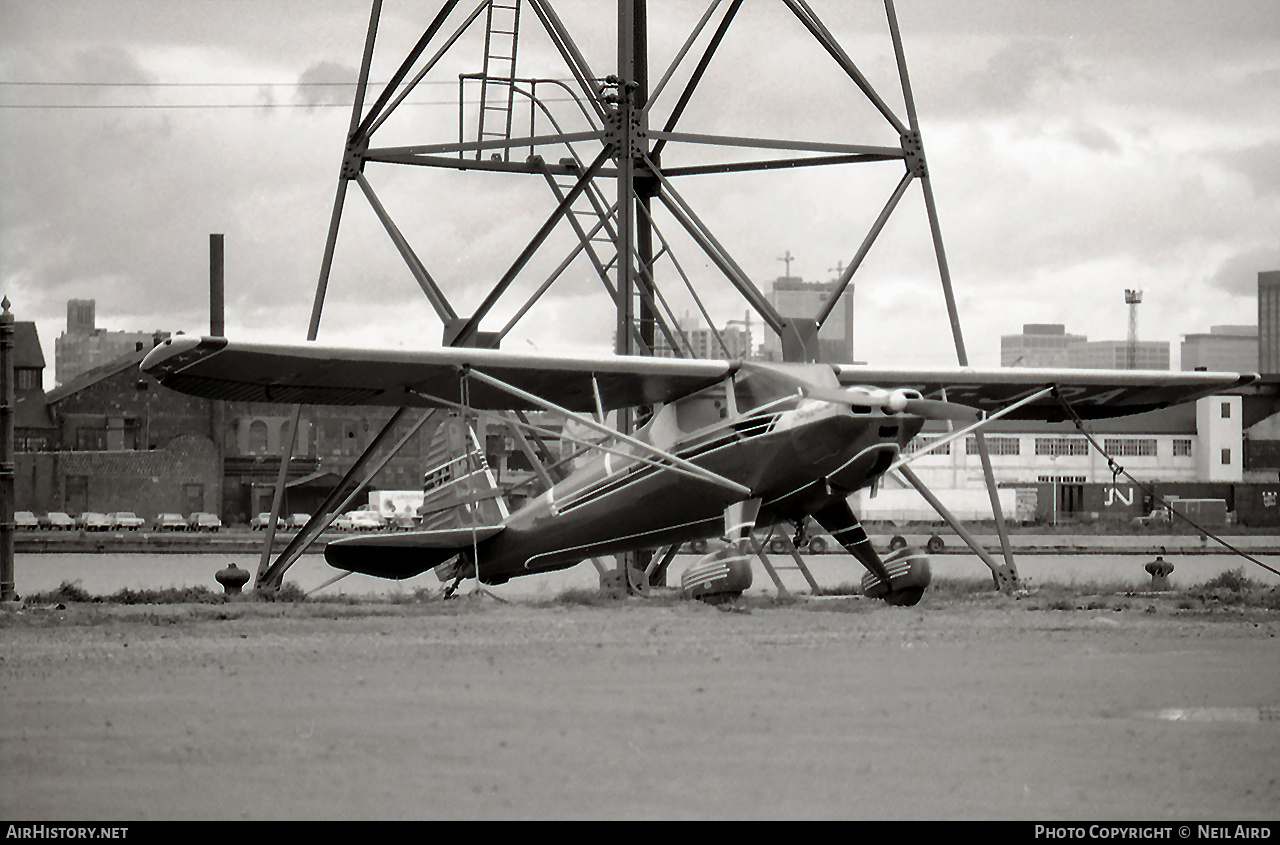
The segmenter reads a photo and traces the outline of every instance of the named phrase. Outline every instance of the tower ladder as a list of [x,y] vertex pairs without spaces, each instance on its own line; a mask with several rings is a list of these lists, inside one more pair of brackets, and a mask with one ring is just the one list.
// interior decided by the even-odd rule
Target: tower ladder
[[[488,4],[478,126],[478,140],[509,140],[511,135],[516,59],[520,10],[520,0],[491,0]],[[510,149],[505,149],[501,153],[493,152],[490,157],[496,160],[509,161]],[[485,150],[477,150],[477,160],[484,158]]]

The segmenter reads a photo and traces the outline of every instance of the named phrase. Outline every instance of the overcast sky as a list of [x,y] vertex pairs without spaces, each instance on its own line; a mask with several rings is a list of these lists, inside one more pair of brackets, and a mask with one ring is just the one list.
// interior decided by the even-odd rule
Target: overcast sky
[[[1170,341],[1176,368],[1180,336],[1221,324],[1255,324],[1257,272],[1280,268],[1280,13],[1273,2],[901,0],[897,12],[971,364],[998,365],[1000,335],[1018,333],[1024,323],[1058,323],[1093,340],[1123,339],[1128,328],[1124,289],[1141,288],[1140,337]],[[370,10],[362,0],[0,0],[0,289],[19,319],[38,321],[52,387],[54,339],[64,330],[67,299],[96,298],[98,326],[111,330],[208,332],[208,235],[226,234],[228,336],[293,343],[305,339],[348,121],[352,88],[298,84],[354,80]],[[897,135],[785,8],[749,0],[680,123],[681,131],[897,146]],[[686,177],[676,187],[762,289],[789,264],[793,275],[824,281],[851,258],[903,172],[900,161],[757,174]],[[365,173],[427,267],[460,312],[468,313],[518,254],[555,204],[538,178],[371,165]],[[875,364],[950,364],[956,360],[919,184],[909,190],[855,281],[855,355]],[[326,343],[413,347],[440,344],[441,325],[359,192],[352,186],[318,339]],[[505,349],[609,351],[614,322],[601,285],[581,258],[506,339]],[[480,31],[472,30],[374,137],[375,146],[455,140],[458,74],[481,69]],[[812,3],[896,115],[906,118],[882,2]],[[616,71],[614,3],[582,0],[555,4],[599,77]],[[372,76],[386,81],[435,13],[433,3],[386,0]],[[719,322],[743,317],[748,307],[668,217],[657,224]],[[656,83],[706,4],[650,0],[651,79]],[[517,72],[520,76],[567,77],[532,13],[525,11]],[[483,328],[498,329],[567,252],[561,231]],[[658,270],[677,312],[693,308],[669,262]],[[672,144],[663,165],[708,161],[708,150]],[[654,107],[661,123],[682,86],[682,70]],[[562,115],[569,104],[548,92],[548,105]]]

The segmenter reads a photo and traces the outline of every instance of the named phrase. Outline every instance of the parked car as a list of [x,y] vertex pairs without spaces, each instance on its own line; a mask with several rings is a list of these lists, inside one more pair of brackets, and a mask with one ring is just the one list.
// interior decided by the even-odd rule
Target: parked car
[[187,528],[187,522],[185,518],[179,514],[175,513],[161,513],[156,518],[153,525],[155,531],[185,531]]
[[128,530],[135,531],[141,528],[145,525],[145,521],[132,512],[114,512],[108,517],[111,528],[119,530]]
[[377,530],[382,528],[386,525],[386,521],[379,513],[363,508],[348,513],[351,518],[353,526],[356,530]]
[[286,527],[290,530],[300,530],[308,523],[311,518],[311,514],[301,513],[290,514],[286,521]]
[[108,517],[104,514],[96,512],[84,512],[77,516],[75,520],[76,527],[84,531],[106,531],[110,529],[110,523]]
[[191,531],[203,531],[216,532],[221,528],[222,524],[220,519],[217,515],[206,512],[198,512],[190,515],[187,521],[187,528]]
[[63,512],[50,512],[40,519],[41,526],[46,529],[51,530],[73,530],[76,526],[74,520],[67,514]]
[[23,511],[16,511],[14,514],[14,521],[16,529],[25,530],[34,530],[40,527],[39,521],[33,512]]
[[[264,530],[270,525],[271,516],[269,512],[256,514],[250,521],[250,526],[252,530]],[[285,522],[283,518],[278,517],[276,523],[277,530],[281,529],[285,527]]]
[[381,516],[371,511],[358,509],[338,516],[331,523],[330,528],[334,530],[345,531],[377,530],[383,528],[385,523]]

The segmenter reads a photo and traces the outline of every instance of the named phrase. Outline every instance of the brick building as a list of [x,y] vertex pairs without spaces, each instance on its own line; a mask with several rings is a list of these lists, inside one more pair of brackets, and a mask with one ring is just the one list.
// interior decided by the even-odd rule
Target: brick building
[[[17,509],[37,512],[132,511],[149,520],[161,512],[213,512],[227,524],[245,524],[253,515],[270,510],[293,410],[290,405],[206,400],[167,390],[138,368],[150,348],[139,342],[131,353],[82,374],[46,394],[39,389],[42,364],[33,325],[29,325],[24,346],[34,345],[34,352],[18,359],[35,372],[27,380],[38,387],[24,393],[17,459]],[[315,513],[393,413],[389,408],[309,406],[303,408],[286,482],[284,513]],[[372,480],[370,490],[421,490],[435,429],[428,424],[412,437]],[[527,480],[531,468],[510,437],[491,424],[485,442],[488,460],[508,486]]]

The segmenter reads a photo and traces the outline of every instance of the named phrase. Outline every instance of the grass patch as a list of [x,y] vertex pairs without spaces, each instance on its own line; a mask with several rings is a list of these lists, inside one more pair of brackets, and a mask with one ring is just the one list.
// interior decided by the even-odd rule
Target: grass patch
[[[138,590],[126,588],[108,595],[92,595],[79,581],[65,582],[54,590],[25,596],[27,606],[49,606],[79,604],[116,605],[209,605],[269,603],[369,607],[420,607],[430,605],[456,605],[456,599],[446,602],[438,592],[425,589],[383,596],[330,595],[309,598],[297,584],[287,583],[276,593],[247,592],[240,596],[229,596],[202,586]],[[1180,610],[1191,611],[1225,607],[1280,610],[1280,589],[1247,577],[1242,569],[1224,572],[1200,584],[1172,592]],[[1039,585],[1018,597],[1029,610],[1103,610],[1129,606],[1124,601],[1143,589],[1130,581],[1105,580]],[[548,599],[514,602],[529,607],[585,607],[606,608],[630,605],[671,606],[691,601],[678,589],[656,590],[646,598],[631,597],[618,590],[570,588]],[[919,607],[971,603],[1004,598],[988,577],[934,578]],[[814,596],[827,599],[850,598],[849,602],[816,602],[812,605],[852,611],[882,606],[881,602],[862,599],[860,582],[845,582],[820,589]],[[794,606],[803,603],[801,597],[769,594],[733,597],[714,603],[719,609],[743,612]]]
[[301,602],[306,600],[306,594],[296,585],[287,583],[276,593],[262,594],[247,592],[235,597],[214,591],[205,586],[175,587],[156,589],[140,589],[124,588],[109,595],[93,595],[83,588],[79,580],[72,582],[64,582],[54,590],[31,594],[23,599],[30,605],[82,604],[87,603],[129,605],[208,604],[222,604],[235,600],[255,600],[271,602]]
[[1280,588],[1267,586],[1246,576],[1241,568],[1223,572],[1213,578],[1186,591],[1183,602],[1191,605],[1188,609],[1194,609],[1197,601],[1201,607],[1224,606],[1280,610]]
[[[552,597],[531,602],[518,602],[533,607],[618,607],[636,598],[626,595],[623,591],[614,589],[569,588]],[[688,600],[681,591],[672,589],[656,589],[647,597],[636,599],[650,605],[659,606],[668,606]]]

